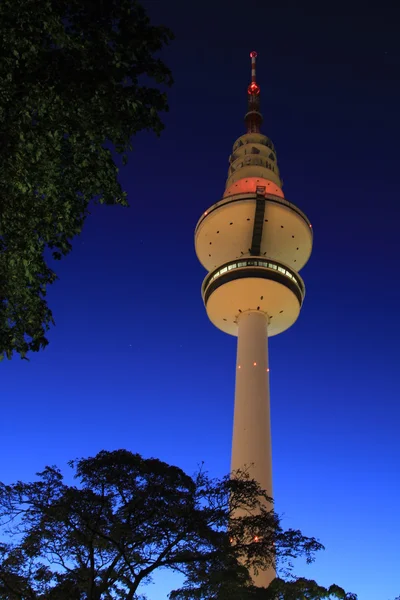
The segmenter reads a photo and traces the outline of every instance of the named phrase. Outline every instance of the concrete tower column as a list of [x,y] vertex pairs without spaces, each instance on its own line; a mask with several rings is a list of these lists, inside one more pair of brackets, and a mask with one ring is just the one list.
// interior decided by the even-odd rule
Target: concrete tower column
[[[233,436],[231,467],[232,471],[248,467],[251,477],[256,480],[269,496],[273,497],[272,480],[272,458],[270,416],[270,407],[267,318],[265,314],[259,311],[250,311],[241,314],[238,320],[238,335]],[[257,586],[267,587],[275,577],[275,570],[271,568],[252,577]]]

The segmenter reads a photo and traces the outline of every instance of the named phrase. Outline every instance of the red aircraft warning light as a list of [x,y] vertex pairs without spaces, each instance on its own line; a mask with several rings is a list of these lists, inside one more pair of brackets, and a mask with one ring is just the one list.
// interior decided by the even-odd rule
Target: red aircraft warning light
[[253,82],[248,86],[248,94],[251,95],[259,95],[260,93],[260,88],[257,83]]

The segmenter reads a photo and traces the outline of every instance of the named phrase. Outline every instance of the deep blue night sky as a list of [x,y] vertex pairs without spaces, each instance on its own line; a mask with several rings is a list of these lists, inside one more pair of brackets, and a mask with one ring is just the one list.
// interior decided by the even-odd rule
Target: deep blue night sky
[[[176,78],[161,138],[145,132],[134,139],[134,151],[120,178],[129,193],[130,208],[94,207],[81,236],[75,240],[72,253],[57,266],[59,280],[47,296],[56,320],[47,349],[27,362],[16,358],[1,365],[2,414],[0,435],[1,481],[30,478],[47,463],[65,467],[68,459],[123,447],[176,464],[191,473],[202,460],[212,475],[224,475],[229,469],[233,411],[236,340],[221,333],[208,322],[199,291],[205,273],[193,252],[193,232],[199,215],[222,196],[232,144],[244,130],[246,91],[250,78],[249,50],[258,50],[258,79],[262,89],[263,130],[275,144],[286,197],[305,212],[312,222],[315,236],[312,258],[301,273],[308,290],[300,319],[289,331],[270,340],[272,420],[275,501],[285,527],[293,526],[319,538],[326,548],[313,566],[299,566],[298,572],[326,584],[335,582],[359,594],[359,600],[393,600],[400,592],[398,539],[400,531],[399,502],[399,391],[400,286],[397,263],[400,248],[399,165],[400,48],[396,13],[379,4],[380,12],[343,12],[343,8],[310,10],[285,3],[277,5],[204,0],[190,9],[186,0],[147,1],[153,22],[170,25],[177,37],[164,56]],[[165,598],[173,582],[164,577],[148,589],[152,600]]]

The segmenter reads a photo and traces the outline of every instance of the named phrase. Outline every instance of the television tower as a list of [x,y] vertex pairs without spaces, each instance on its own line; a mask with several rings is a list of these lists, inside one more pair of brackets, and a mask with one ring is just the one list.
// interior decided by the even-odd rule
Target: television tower
[[[298,318],[305,294],[304,283],[298,272],[307,262],[312,251],[313,234],[311,224],[304,213],[284,197],[274,146],[270,139],[260,132],[262,117],[260,110],[260,88],[256,81],[256,52],[251,52],[251,82],[248,88],[248,108],[245,118],[247,133],[239,137],[233,145],[225,191],[222,198],[206,210],[198,221],[195,231],[195,248],[198,259],[208,272],[202,284],[202,295],[207,314],[212,323],[223,332],[238,337],[231,470],[249,467],[251,476],[273,497],[268,348],[268,338],[286,331]],[[252,577],[257,586],[267,586],[276,577],[273,567]]]

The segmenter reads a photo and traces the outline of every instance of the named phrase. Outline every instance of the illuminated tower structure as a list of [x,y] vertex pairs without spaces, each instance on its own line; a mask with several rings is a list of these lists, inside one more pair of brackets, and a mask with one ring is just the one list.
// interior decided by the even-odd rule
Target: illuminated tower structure
[[[284,197],[274,146],[270,139],[260,132],[262,117],[260,110],[260,88],[256,82],[256,52],[251,52],[252,79],[248,89],[248,110],[245,116],[247,132],[236,140],[229,161],[228,177],[223,198],[204,211],[195,228],[195,248],[198,259],[208,272],[202,284],[202,295],[208,317],[215,326],[226,333],[238,337],[231,470],[250,466],[251,474],[268,493],[273,497],[268,350],[268,338],[286,331],[298,318],[305,294],[304,282],[298,273],[311,255],[313,236],[311,224],[304,213]],[[272,568],[254,577],[255,585],[267,587],[276,574]]]

